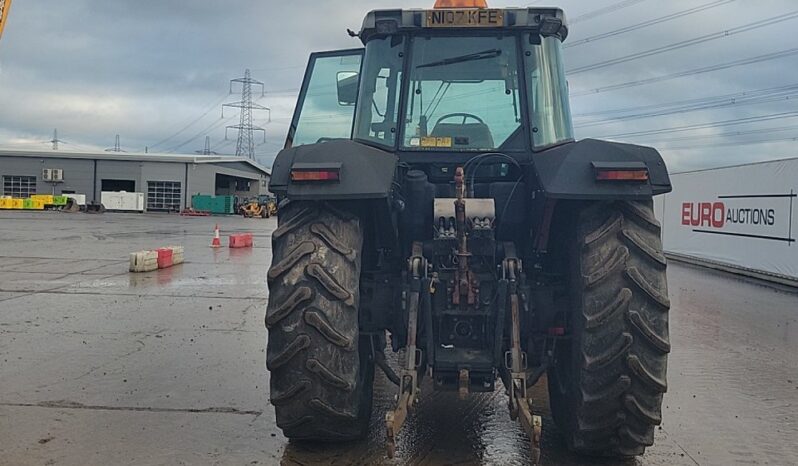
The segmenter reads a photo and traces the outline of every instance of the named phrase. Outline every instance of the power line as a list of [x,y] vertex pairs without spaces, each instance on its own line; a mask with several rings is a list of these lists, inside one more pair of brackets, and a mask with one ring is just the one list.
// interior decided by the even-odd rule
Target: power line
[[628,62],[704,43],[733,36],[742,33],[770,26],[794,19],[798,18],[798,10],[793,12],[758,21],[734,28],[717,32],[651,49],[646,51],[636,53],[604,61],[567,70],[567,74],[573,75]]
[[274,94],[295,94],[299,92],[301,88],[289,88],[289,89],[268,90],[267,89],[266,94],[276,95]]
[[218,143],[214,146],[212,150],[217,152],[221,150],[221,148],[228,146],[237,141],[234,140],[222,140],[222,141]]
[[798,83],[788,85],[727,94],[716,96],[682,100],[663,104],[654,104],[613,109],[576,114],[572,115],[575,119],[618,114],[675,107],[684,105],[697,104],[719,100],[724,100],[729,99],[734,100],[749,97],[775,93],[780,93],[786,91],[798,90]]
[[91,147],[81,144],[74,143],[62,140],[61,143],[64,144],[68,145],[78,150],[82,150],[86,152],[96,152],[98,149],[95,147]]
[[220,119],[215,121],[210,125],[194,135],[194,136],[182,143],[178,145],[166,150],[167,153],[172,153],[185,146],[193,142],[199,138],[205,135],[209,132],[219,128],[240,115],[236,114],[231,117],[224,119]]
[[712,2],[692,8],[684,10],[668,15],[640,23],[600,34],[594,35],[580,40],[574,41],[564,44],[563,48],[571,48],[605,39],[666,22],[725,5],[733,2],[736,0],[717,0]]
[[598,17],[624,9],[646,1],[647,0],[624,0],[617,3],[591,11],[575,17],[569,20],[570,25],[594,19]]
[[734,141],[699,145],[681,146],[661,148],[660,150],[690,150],[710,148],[734,146],[754,145],[763,144],[787,142],[794,142],[798,141],[798,137],[789,137],[791,138],[773,139],[772,138],[761,140],[739,141]]
[[182,143],[172,147],[163,152],[172,153],[206,135],[210,132],[220,128],[234,119],[239,117],[241,113],[237,113],[232,116],[225,118],[223,117],[215,121],[208,126],[201,130],[193,136],[187,140]]
[[293,69],[304,68],[308,65],[306,64],[297,64],[293,65],[275,68],[267,68],[251,69],[251,71],[256,72],[271,72],[288,70]]
[[[231,92],[225,94],[214,102],[205,112],[175,133],[153,145],[149,147],[152,148],[165,143],[182,133],[200,121],[214,109],[218,107]],[[204,135],[209,131],[214,130],[221,126],[221,125],[230,121],[234,118],[241,115],[237,114],[232,117],[225,119],[222,123],[218,120],[215,121],[210,125],[182,143],[171,147],[162,152],[171,153],[195,141],[200,137]]]
[[709,123],[681,126],[651,130],[622,133],[610,135],[598,136],[601,138],[613,139],[624,138],[634,138],[644,136],[674,133],[704,129],[737,125],[765,121],[771,121],[777,119],[798,117],[798,111],[793,111],[754,117],[740,118]]
[[700,111],[735,106],[742,106],[791,100],[795,100],[798,95],[794,93],[789,95],[754,99],[746,101],[729,101],[717,104],[700,106],[692,108],[678,109],[649,113],[645,114],[629,115],[591,122],[589,123],[575,125],[575,128],[585,128],[605,125],[622,121],[635,120],[690,113]]
[[793,100],[798,96],[797,87],[790,91],[784,91],[759,97],[746,97],[744,94],[740,97],[725,98],[720,100],[706,100],[701,103],[693,105],[688,105],[676,107],[672,106],[665,106],[661,109],[656,111],[621,115],[610,117],[606,119],[593,121],[575,125],[575,128],[584,128],[604,125],[623,121],[650,118],[695,112],[704,110],[751,105],[789,100]]
[[213,131],[221,127],[230,122],[235,118],[240,117],[240,113],[237,113],[232,116],[225,118],[223,117],[215,121],[205,128],[201,130],[193,136],[187,140],[180,144],[172,147],[163,152],[172,153],[206,135],[208,132]]
[[195,119],[190,122],[179,130],[166,138],[165,138],[148,147],[153,148],[159,146],[171,140],[180,134],[187,130],[192,126],[197,123],[210,113],[214,109],[218,108],[218,105],[226,98],[228,94],[224,94],[209,107],[205,112]]
[[675,142],[697,141],[706,139],[727,138],[740,136],[744,136],[775,133],[789,131],[794,131],[798,130],[798,125],[789,125],[791,126],[786,126],[770,128],[765,128],[742,131],[736,131],[707,135],[686,136],[662,139],[651,141],[645,141],[649,144],[661,144]]
[[780,51],[725,63],[671,74],[600,87],[590,90],[573,93],[570,97],[577,97],[634,87],[685,77],[697,75],[720,70],[778,59],[798,54],[798,48],[793,48]]

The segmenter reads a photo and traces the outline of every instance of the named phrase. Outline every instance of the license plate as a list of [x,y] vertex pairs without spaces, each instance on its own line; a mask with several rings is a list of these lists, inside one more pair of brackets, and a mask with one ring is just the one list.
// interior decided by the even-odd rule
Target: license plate
[[504,23],[503,10],[499,9],[469,9],[463,10],[448,9],[444,10],[434,10],[426,12],[426,27],[433,28],[474,27],[502,27]]

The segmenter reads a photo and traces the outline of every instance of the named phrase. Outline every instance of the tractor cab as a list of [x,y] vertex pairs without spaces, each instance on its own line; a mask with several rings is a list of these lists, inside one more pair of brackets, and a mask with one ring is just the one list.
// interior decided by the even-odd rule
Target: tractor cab
[[490,9],[481,1],[439,1],[432,10],[377,10],[368,14],[359,33],[349,32],[363,42],[366,48],[314,54],[311,58],[296,114],[289,132],[287,146],[313,144],[334,139],[349,139],[402,155],[410,161],[428,163],[445,154],[460,154],[466,159],[476,153],[499,151],[523,160],[527,155],[574,139],[560,45],[567,35],[563,11],[550,8],[524,8]]

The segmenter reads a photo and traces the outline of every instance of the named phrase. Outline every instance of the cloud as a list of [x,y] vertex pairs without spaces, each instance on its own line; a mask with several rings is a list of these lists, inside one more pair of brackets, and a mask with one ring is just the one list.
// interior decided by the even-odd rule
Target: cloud
[[[381,8],[428,8],[434,1],[399,2],[383,0],[297,0],[290,2],[243,0],[144,0],[133,2],[98,0],[43,0],[36,2],[15,2],[0,48],[0,145],[44,147],[54,128],[74,146],[102,148],[112,145],[117,132],[128,150],[141,150],[167,138],[154,149],[191,152],[202,148],[206,133],[219,153],[235,151],[234,139],[224,140],[224,126],[237,123],[236,113],[229,111],[221,121],[221,103],[236,101],[240,96],[228,95],[228,80],[241,76],[245,68],[252,69],[253,77],[266,83],[267,95],[258,102],[272,108],[270,124],[266,113],[255,112],[256,123],[267,128],[267,142],[256,149],[264,162],[270,162],[283,143],[308,55],[314,51],[358,47],[359,43],[345,35],[346,28],[358,29],[366,10]],[[571,76],[569,80],[572,92],[694,69],[788,49],[798,19],[725,38]],[[575,114],[709,97],[797,83],[798,55],[787,58],[572,99]],[[791,0],[770,0],[756,4],[739,0],[702,12],[566,50],[567,68],[588,65],[792,12],[796,8]],[[631,138],[629,142],[657,145],[675,170],[795,156],[794,141],[749,145],[728,143],[795,136],[798,131],[769,134],[730,136],[730,131],[761,129],[790,125],[787,120],[691,131],[683,136],[716,136],[701,140],[667,141],[682,133]],[[750,105],[741,105],[659,117],[613,122],[577,129],[580,138],[697,124],[785,112],[794,108],[794,99]],[[573,25],[570,40],[576,40],[691,8],[710,1],[676,0],[663,3],[647,0],[625,9]],[[614,3],[608,0],[587,7],[585,1],[561,0],[560,4],[571,17]],[[509,6],[514,2],[493,0],[491,6]]]

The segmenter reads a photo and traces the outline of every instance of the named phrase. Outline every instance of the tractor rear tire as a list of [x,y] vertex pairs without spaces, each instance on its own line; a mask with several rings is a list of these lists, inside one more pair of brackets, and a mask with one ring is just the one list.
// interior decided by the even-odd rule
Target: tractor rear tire
[[287,205],[273,236],[273,262],[268,274],[270,296],[265,320],[269,333],[267,348],[267,367],[270,372],[271,403],[275,406],[277,424],[288,439],[322,441],[342,441],[360,439],[366,435],[372,407],[372,389],[374,369],[368,338],[360,338],[358,322],[359,286],[363,232],[359,218],[339,210],[329,203],[295,202]]
[[576,235],[569,253],[572,333],[570,343],[558,349],[555,367],[549,371],[549,389],[553,418],[563,433],[571,450],[591,456],[630,457],[643,454],[647,446],[653,445],[655,427],[661,423],[661,406],[666,388],[667,355],[670,351],[668,316],[670,305],[667,288],[666,263],[660,236],[662,228],[654,216],[652,202],[634,202],[594,203],[580,210],[574,228]]

